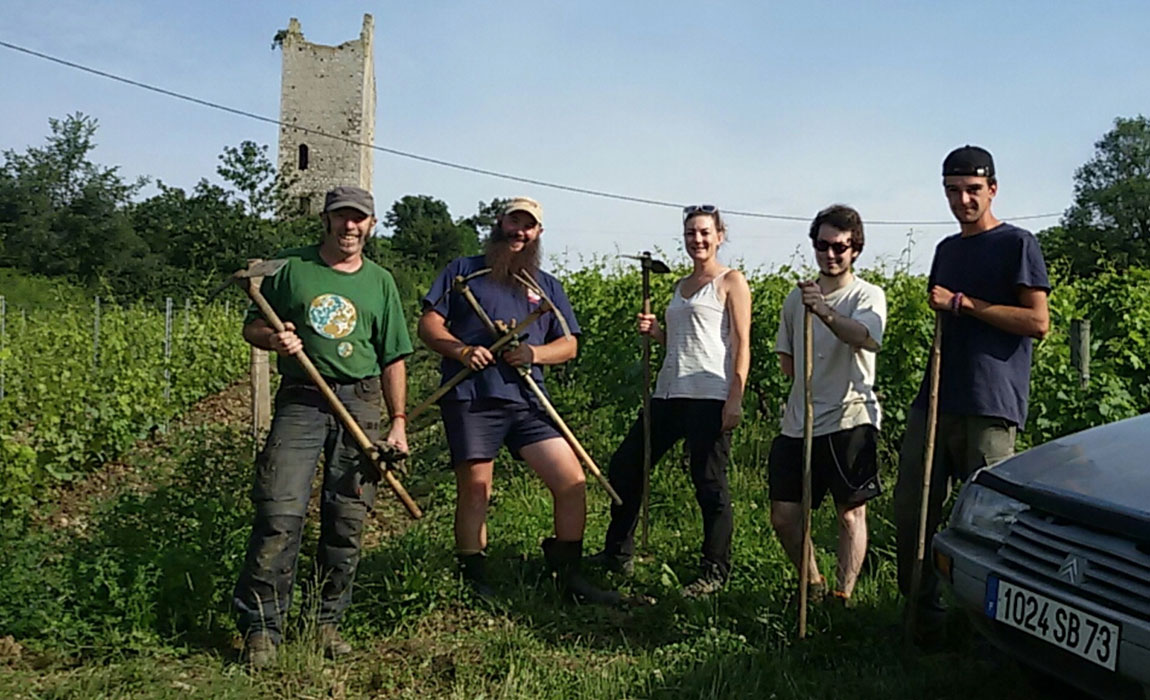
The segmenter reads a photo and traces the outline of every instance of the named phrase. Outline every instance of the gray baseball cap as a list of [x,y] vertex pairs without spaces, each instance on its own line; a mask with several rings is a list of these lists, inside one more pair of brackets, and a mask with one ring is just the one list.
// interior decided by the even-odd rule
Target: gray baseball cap
[[325,197],[324,213],[346,207],[352,208],[370,216],[374,216],[374,199],[370,192],[362,188],[353,186],[339,186],[328,192]]

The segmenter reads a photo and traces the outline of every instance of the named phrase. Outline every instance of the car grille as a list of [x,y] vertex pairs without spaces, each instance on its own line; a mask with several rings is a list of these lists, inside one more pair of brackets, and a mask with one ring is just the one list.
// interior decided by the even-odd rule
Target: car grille
[[[1022,512],[1013,525],[1010,533],[998,552],[1014,569],[1050,580],[1061,589],[1106,605],[1127,611],[1142,617],[1150,617],[1150,555],[1142,552],[1131,541],[1084,527],[1051,515],[1030,510]],[[1069,560],[1072,554],[1076,560],[1072,566]]]

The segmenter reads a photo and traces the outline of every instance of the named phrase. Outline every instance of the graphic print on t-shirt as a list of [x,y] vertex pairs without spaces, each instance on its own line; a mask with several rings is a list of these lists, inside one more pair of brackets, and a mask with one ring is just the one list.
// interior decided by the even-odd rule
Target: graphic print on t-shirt
[[354,305],[347,299],[338,295],[329,293],[318,296],[311,302],[308,316],[310,324],[315,332],[328,339],[334,339],[346,337],[355,329],[357,318],[357,311]]

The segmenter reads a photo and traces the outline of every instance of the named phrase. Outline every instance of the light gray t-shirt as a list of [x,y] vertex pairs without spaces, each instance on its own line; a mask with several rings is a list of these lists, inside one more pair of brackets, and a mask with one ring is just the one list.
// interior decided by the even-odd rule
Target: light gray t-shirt
[[[813,320],[813,436],[819,436],[868,424],[880,428],[881,412],[874,390],[876,371],[876,352],[853,348],[841,340],[816,316]],[[775,347],[776,352],[790,354],[794,359],[795,376],[782,421],[782,434],[791,437],[802,437],[804,420],[803,329],[804,306],[801,301],[801,290],[795,287],[784,301]],[[826,303],[838,314],[863,324],[877,344],[881,347],[887,310],[885,295],[880,287],[856,277],[851,283],[825,296]]]

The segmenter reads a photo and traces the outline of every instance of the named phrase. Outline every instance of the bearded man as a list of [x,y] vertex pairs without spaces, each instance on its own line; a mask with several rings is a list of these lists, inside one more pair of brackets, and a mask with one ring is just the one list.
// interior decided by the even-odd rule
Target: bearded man
[[[591,586],[580,574],[586,510],[585,476],[575,453],[519,376],[515,366],[531,366],[531,376],[543,388],[542,366],[567,362],[577,355],[579,327],[561,283],[539,268],[543,213],[538,201],[518,196],[505,204],[488,238],[483,255],[455,259],[444,268],[425,297],[417,333],[426,345],[443,357],[441,368],[444,383],[466,366],[476,371],[439,400],[456,478],[457,494],[454,527],[456,551],[463,579],[481,598],[495,595],[487,581],[484,564],[487,541],[486,512],[491,493],[495,455],[504,444],[514,458],[522,460],[541,477],[553,496],[554,535],[542,542],[547,566],[555,572],[563,596],[582,602],[617,604],[620,594]],[[476,300],[492,320],[508,322],[525,319],[543,300],[514,279],[520,271],[535,279],[556,308],[525,329],[526,336],[517,347],[503,352],[498,359],[488,348],[496,339],[462,294],[452,293],[456,277],[465,277]],[[557,314],[562,314],[572,334],[566,337]]]

